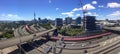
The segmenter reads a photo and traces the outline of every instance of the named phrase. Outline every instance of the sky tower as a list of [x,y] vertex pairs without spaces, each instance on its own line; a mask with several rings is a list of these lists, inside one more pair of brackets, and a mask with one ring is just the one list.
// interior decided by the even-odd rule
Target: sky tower
[[36,17],[36,13],[34,11],[34,20]]
[[34,24],[38,23],[36,21],[36,13],[34,11]]

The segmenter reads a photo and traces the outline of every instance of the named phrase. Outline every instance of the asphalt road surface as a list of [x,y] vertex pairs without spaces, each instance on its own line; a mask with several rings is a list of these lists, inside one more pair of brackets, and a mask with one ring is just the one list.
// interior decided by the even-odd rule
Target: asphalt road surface
[[120,47],[117,48],[107,53],[108,54],[120,54]]

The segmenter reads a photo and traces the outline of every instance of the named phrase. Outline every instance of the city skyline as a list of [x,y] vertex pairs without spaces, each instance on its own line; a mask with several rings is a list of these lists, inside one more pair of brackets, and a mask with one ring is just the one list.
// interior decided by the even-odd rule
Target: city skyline
[[[74,19],[78,17],[76,16],[82,16],[81,4],[80,6],[79,2],[80,4],[80,0],[19,0],[21,1],[17,0],[1,0],[0,3],[0,20],[30,20],[34,19],[34,11],[36,14],[36,18],[40,17],[40,18],[44,19],[45,18],[55,20],[55,18],[61,18],[65,19],[65,17],[69,16],[73,18]],[[120,19],[120,1],[118,0],[103,0],[105,1],[101,0],[82,0],[83,6],[83,10],[87,5],[87,12],[89,12],[85,15],[92,15],[96,16],[96,17],[98,20],[101,19],[99,20],[104,19],[111,19],[115,20]]]

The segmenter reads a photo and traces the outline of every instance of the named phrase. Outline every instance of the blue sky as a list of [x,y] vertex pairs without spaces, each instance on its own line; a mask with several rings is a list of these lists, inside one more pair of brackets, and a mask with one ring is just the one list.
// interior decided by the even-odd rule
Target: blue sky
[[[64,19],[65,17],[69,16],[73,18],[74,19],[79,16],[82,16],[82,8],[80,4],[79,5],[80,1],[81,0],[0,0],[0,20],[31,20],[33,19],[34,11],[36,14],[36,18],[41,17],[39,18],[45,19],[43,18],[52,19],[59,18],[59,17]],[[87,11],[86,15],[92,15],[96,16],[97,19],[120,19],[120,0],[82,0],[83,8],[84,10],[87,5],[86,11]]]

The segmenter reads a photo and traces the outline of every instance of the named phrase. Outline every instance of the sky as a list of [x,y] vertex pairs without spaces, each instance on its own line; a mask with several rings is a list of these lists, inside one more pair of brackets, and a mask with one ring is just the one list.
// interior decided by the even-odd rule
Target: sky
[[72,19],[76,19],[79,15],[80,16],[82,17],[83,16],[82,11],[83,10],[85,10],[87,12],[86,15],[95,16],[96,16],[96,19],[99,20],[109,19],[112,20],[116,20],[120,19],[120,0],[0,0],[0,20],[10,20],[14,21],[15,20],[32,20],[34,17],[34,11],[36,14],[36,20],[39,16],[42,19],[46,18],[49,19],[53,20],[57,18],[61,18],[65,19],[65,17],[69,17],[67,16],[74,18]]

